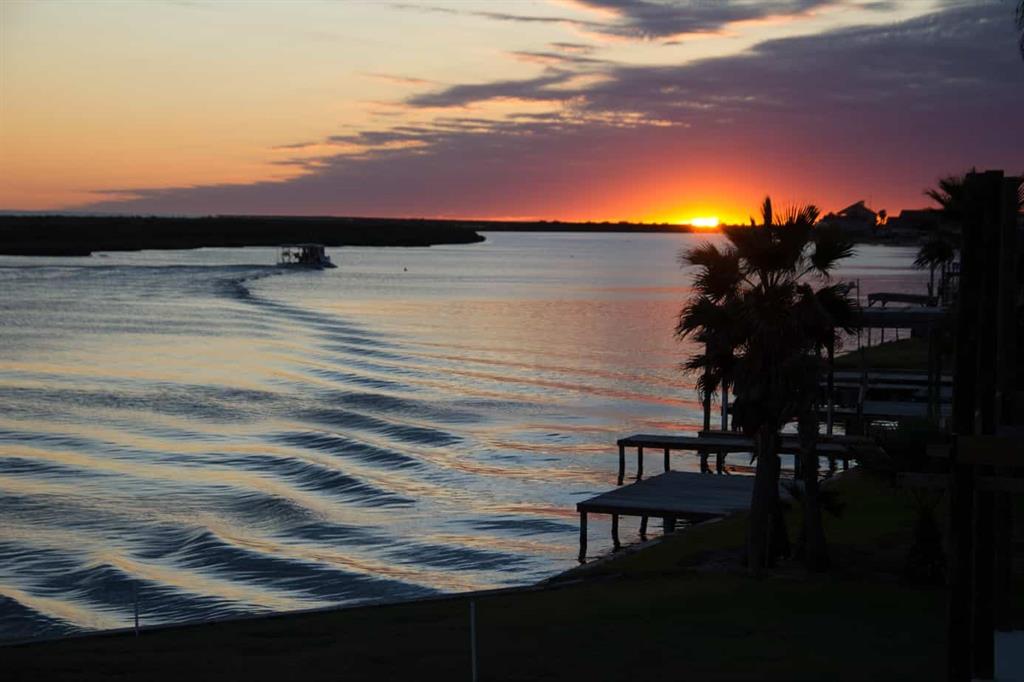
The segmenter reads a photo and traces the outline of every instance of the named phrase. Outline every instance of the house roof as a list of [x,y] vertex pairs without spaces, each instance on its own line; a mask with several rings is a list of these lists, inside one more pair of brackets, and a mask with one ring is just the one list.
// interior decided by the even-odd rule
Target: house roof
[[857,202],[837,212],[837,216],[843,217],[860,218],[875,220],[877,213],[866,207],[864,199]]

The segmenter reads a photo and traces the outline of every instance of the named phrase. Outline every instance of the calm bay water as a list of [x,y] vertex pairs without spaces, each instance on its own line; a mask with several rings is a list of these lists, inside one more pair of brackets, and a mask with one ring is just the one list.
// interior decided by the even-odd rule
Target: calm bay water
[[[676,369],[689,349],[672,338],[675,315],[688,294],[689,275],[676,264],[677,251],[705,237],[680,235],[489,234],[484,244],[420,249],[332,248],[339,269],[325,272],[279,271],[274,249],[213,249],[101,255],[86,259],[0,258],[0,638],[32,637],[130,625],[137,588],[143,625],[428,595],[434,593],[529,583],[573,566],[578,538],[574,502],[612,487],[617,461],[614,439],[628,432],[697,430],[701,418],[691,382]],[[922,291],[925,276],[911,267],[913,249],[862,246],[838,277],[862,280],[862,291]],[[591,553],[611,549],[604,518],[591,525]],[[696,469],[696,461],[678,456],[675,467]]]

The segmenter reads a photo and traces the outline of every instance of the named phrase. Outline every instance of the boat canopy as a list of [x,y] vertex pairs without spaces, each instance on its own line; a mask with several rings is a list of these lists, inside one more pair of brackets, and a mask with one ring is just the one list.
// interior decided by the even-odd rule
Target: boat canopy
[[325,248],[322,244],[306,243],[280,245],[279,265],[299,265],[317,267],[333,267],[333,264],[325,252]]

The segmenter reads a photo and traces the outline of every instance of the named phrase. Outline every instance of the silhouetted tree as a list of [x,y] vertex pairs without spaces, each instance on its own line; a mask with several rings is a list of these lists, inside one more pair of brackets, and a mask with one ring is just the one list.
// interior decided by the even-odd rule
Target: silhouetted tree
[[951,240],[941,234],[936,233],[930,236],[920,247],[914,263],[919,268],[929,268],[929,274],[928,293],[930,297],[934,295],[935,270],[941,266],[944,273],[946,265],[955,258],[955,250]]
[[930,296],[935,295],[935,271],[940,268],[942,276],[939,281],[944,281],[947,266],[955,259],[956,250],[960,248],[962,223],[969,210],[967,205],[968,199],[964,187],[964,176],[948,176],[939,180],[935,188],[927,189],[924,193],[939,205],[942,213],[942,219],[920,246],[915,261],[915,266],[922,268],[928,267],[930,272],[928,290]]
[[[751,227],[723,228],[728,243],[722,248],[707,242],[680,255],[682,263],[697,266],[693,296],[680,313],[676,331],[679,338],[691,338],[703,344],[704,352],[690,358],[684,367],[698,375],[697,386],[703,396],[714,391],[723,379],[732,381],[735,387],[734,422],[755,439],[756,472],[747,543],[748,568],[754,573],[773,564],[776,558],[789,550],[778,495],[780,464],[778,453],[779,430],[784,424],[816,408],[818,383],[823,367],[821,349],[834,340],[835,328],[845,326],[853,313],[846,285],[828,283],[836,263],[852,254],[852,246],[836,230],[814,227],[820,211],[814,206],[792,207],[781,214],[774,213],[768,196],[761,207],[761,224],[751,218]],[[807,453],[801,473],[807,491],[805,529],[807,547],[817,564],[824,546],[817,495],[817,457]]]

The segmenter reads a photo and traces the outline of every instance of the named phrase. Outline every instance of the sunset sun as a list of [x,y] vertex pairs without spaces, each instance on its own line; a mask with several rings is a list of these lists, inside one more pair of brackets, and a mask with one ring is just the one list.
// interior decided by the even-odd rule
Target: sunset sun
[[720,223],[718,216],[704,216],[702,217],[695,217],[688,221],[691,226],[702,229],[713,229],[718,227]]

